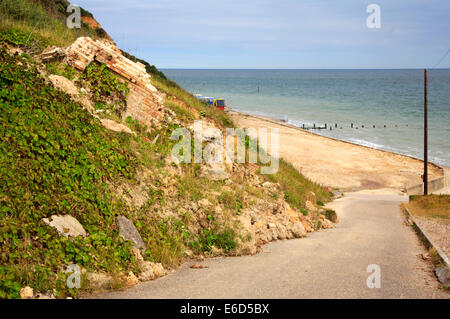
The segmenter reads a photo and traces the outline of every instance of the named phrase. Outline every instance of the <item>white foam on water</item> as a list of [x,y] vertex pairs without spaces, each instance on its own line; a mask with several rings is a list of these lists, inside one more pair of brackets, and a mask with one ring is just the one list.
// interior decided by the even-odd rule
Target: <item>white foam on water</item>
[[295,120],[287,119],[287,123],[297,127],[302,128],[303,125],[307,126],[311,126],[314,124],[306,121],[299,121]]
[[355,138],[349,138],[348,141],[353,143],[369,147],[377,149],[384,149],[388,148],[388,147],[384,145],[371,142]]

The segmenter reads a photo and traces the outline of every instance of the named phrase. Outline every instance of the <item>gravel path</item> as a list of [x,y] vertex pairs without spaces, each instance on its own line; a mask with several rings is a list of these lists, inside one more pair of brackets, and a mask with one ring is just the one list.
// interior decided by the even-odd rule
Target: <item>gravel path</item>
[[[274,242],[264,247],[263,252],[255,256],[210,259],[203,262],[209,268],[201,269],[189,269],[190,263],[185,264],[181,269],[155,281],[144,283],[125,291],[108,293],[95,296],[95,298],[450,298],[449,293],[438,288],[438,284],[432,272],[432,266],[419,256],[425,251],[411,227],[407,227],[398,205],[408,199],[404,196],[352,193],[330,204],[339,214],[341,221],[336,228],[311,234],[304,239]],[[370,264],[379,264],[381,271],[381,288],[368,289],[366,282],[367,278],[370,274],[365,271]]]

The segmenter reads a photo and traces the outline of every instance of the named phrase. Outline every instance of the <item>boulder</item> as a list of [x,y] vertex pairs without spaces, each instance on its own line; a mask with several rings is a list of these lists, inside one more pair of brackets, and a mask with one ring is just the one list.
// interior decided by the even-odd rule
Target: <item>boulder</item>
[[138,277],[139,280],[142,281],[149,281],[154,279],[155,277],[153,271],[152,263],[147,261],[148,262],[144,262],[141,264],[141,268],[142,270]]
[[140,235],[138,231],[132,222],[127,218],[123,216],[118,216],[116,219],[117,227],[118,225],[120,235],[126,240],[132,241],[134,243],[135,247],[139,249],[143,249],[145,248],[145,244]]
[[130,271],[127,276],[126,279],[126,285],[129,286],[133,286],[139,283],[139,280],[132,271]]
[[142,262],[140,266],[142,271],[141,272],[138,278],[141,281],[148,281],[156,279],[163,276],[167,274],[167,273],[162,264],[145,261],[146,262]]
[[153,272],[155,276],[155,278],[158,278],[166,275],[167,272],[166,271],[162,265],[161,263],[152,263]]
[[78,221],[78,220],[73,217],[69,215],[65,215],[61,216],[57,215],[52,215],[50,220],[46,218],[43,219],[44,223],[52,227],[56,228],[57,231],[65,237],[68,238],[69,236],[74,237],[81,236],[86,238],[86,232],[83,227]]
[[447,267],[440,266],[435,269],[435,274],[438,279],[443,285],[448,286],[450,285],[449,270]]
[[49,46],[40,54],[39,59],[44,63],[49,63],[57,61],[61,61],[65,56],[65,50],[61,48],[54,46]]
[[277,239],[284,240],[289,238],[289,234],[286,228],[283,224],[278,224],[277,227],[277,234],[276,232]]
[[78,90],[74,83],[65,77],[63,76],[51,74],[48,78],[52,83],[54,87],[72,96],[74,96],[78,94]]
[[291,230],[295,238],[299,238],[306,237],[307,233],[306,229],[305,228],[301,222],[296,222],[293,226]]
[[314,230],[308,222],[304,221],[301,222],[307,232],[314,232]]
[[21,299],[29,299],[33,298],[34,295],[33,288],[27,286],[23,288],[19,292]]
[[132,247],[132,252],[134,256],[136,261],[140,262],[144,261],[144,260],[139,249],[136,247]]
[[329,220],[325,218],[326,219],[321,220],[321,226],[324,230],[325,229],[335,228],[335,225]]

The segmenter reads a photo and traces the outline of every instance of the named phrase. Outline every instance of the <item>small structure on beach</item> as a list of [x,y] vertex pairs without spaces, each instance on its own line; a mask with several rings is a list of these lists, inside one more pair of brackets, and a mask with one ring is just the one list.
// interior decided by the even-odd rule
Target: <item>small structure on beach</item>
[[224,110],[226,106],[226,102],[225,99],[218,98],[205,96],[202,95],[197,93],[193,95],[198,99],[203,101],[209,104],[214,107]]

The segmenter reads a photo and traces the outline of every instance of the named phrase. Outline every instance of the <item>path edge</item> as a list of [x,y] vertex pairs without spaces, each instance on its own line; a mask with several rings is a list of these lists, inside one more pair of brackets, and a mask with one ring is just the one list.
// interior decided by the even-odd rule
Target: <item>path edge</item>
[[416,227],[419,232],[423,235],[426,240],[430,245],[432,247],[436,250],[439,256],[446,266],[448,268],[450,268],[450,263],[449,259],[440,247],[434,242],[429,234],[418,224],[408,208],[405,207],[405,210],[408,216]]

